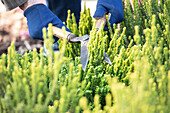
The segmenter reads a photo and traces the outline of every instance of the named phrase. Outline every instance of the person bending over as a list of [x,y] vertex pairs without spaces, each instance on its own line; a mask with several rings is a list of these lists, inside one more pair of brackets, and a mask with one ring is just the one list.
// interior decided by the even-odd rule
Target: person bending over
[[[42,31],[43,27],[46,27],[47,28],[49,23],[52,23],[54,27],[55,26],[61,28],[64,26],[68,32],[69,31],[70,31],[63,23],[62,21],[66,21],[67,15],[67,10],[69,9],[75,14],[77,22],[79,21],[81,8],[81,0],[46,0],[47,2],[47,6],[40,2],[42,1],[39,0],[0,0],[4,5],[8,11],[13,9],[19,6],[24,12],[24,15],[27,19],[27,23],[29,31],[31,38],[35,39],[39,39],[43,40],[43,35]],[[111,15],[110,22],[112,28],[114,23],[116,24],[122,21],[123,19],[123,11],[122,0],[98,0],[96,9],[95,13],[93,17],[96,18],[102,18],[105,14],[106,13],[110,13]],[[56,37],[54,37],[55,42],[57,42],[58,38]]]

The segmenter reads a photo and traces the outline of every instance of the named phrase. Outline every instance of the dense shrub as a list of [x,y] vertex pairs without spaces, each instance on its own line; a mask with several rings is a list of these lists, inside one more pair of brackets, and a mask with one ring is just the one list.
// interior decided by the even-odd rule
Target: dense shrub
[[[170,40],[169,25],[170,21],[168,5],[169,1],[167,0],[157,0],[153,1],[149,0],[133,0],[133,7],[131,6],[129,1],[126,0],[124,4],[124,20],[121,24],[114,25],[113,29],[109,27],[109,31],[103,31],[102,28],[97,32],[94,21],[90,15],[89,8],[82,11],[78,29],[74,15],[68,10],[68,18],[66,24],[71,31],[78,36],[89,34],[90,36],[90,41],[88,47],[89,53],[89,62],[86,70],[83,72],[81,63],[80,62],[80,43],[70,43],[60,40],[60,52],[54,54],[50,47],[53,42],[51,28],[47,34],[45,28],[43,31],[46,45],[49,50],[48,57],[43,56],[43,47],[38,54],[36,49],[32,52],[27,52],[23,55],[16,54],[14,42],[8,49],[8,55],[3,54],[0,58],[0,97],[1,112],[33,113],[44,112],[54,113],[56,112],[63,113],[67,112],[74,113],[84,112],[85,113],[95,112],[122,113],[147,113],[158,113],[156,112],[166,113],[170,112],[168,108],[170,105],[170,64]],[[112,66],[103,62],[104,51],[108,54],[112,62]]]

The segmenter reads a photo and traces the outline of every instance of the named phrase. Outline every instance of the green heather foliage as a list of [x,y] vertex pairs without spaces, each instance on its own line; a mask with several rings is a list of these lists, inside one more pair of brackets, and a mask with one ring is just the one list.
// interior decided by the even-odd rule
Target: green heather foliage
[[[42,47],[39,54],[36,50],[26,52],[24,55],[16,54],[14,41],[8,49],[8,54],[0,56],[0,112],[3,113],[71,113],[150,113],[169,113],[170,99],[170,30],[169,25],[170,23],[169,0],[133,0],[133,8],[130,4],[129,0],[124,1],[124,21],[118,24],[114,24],[113,28],[109,27],[109,31],[103,31],[102,27],[98,32],[95,26],[95,22],[90,15],[90,10],[85,8],[81,13],[81,16],[78,27],[74,15],[68,10],[68,18],[66,22],[67,27],[77,36],[81,36],[87,34],[91,35],[88,47],[89,53],[89,62],[86,70],[83,72],[81,63],[80,62],[80,43],[69,43],[64,40],[59,40],[60,46],[60,52],[54,54],[51,47],[53,43],[51,24],[49,26],[48,35],[45,28],[43,31],[46,45],[49,50],[48,57],[43,55],[43,49]],[[112,61],[112,65],[106,64],[103,60],[104,52],[106,52]]]

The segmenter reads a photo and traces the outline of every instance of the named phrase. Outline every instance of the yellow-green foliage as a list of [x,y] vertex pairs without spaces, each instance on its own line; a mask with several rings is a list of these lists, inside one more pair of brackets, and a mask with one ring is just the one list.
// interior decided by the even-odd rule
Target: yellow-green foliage
[[[77,36],[81,36],[87,34],[91,35],[88,47],[89,53],[89,60],[87,69],[83,72],[80,60],[80,44],[70,43],[60,40],[60,52],[54,54],[51,47],[53,43],[51,25],[50,23],[48,33],[43,28],[44,40],[47,49],[49,50],[48,57],[43,56],[43,49],[42,47],[39,54],[35,49],[22,55],[17,54],[14,42],[8,49],[8,54],[0,56],[0,112],[5,113],[48,113],[46,112],[53,113],[82,113],[80,112],[89,113],[169,113],[170,99],[170,38],[169,25],[170,21],[168,0],[157,0],[153,1],[149,0],[133,0],[133,7],[131,6],[128,0],[124,3],[124,21],[118,25],[114,24],[113,28],[109,27],[109,31],[103,31],[102,27],[98,32],[93,21],[89,10],[85,9],[81,14],[80,22],[78,27],[74,15],[68,10],[68,18],[66,22],[67,27]],[[112,61],[112,65],[106,64],[103,60],[104,53],[105,51]]]

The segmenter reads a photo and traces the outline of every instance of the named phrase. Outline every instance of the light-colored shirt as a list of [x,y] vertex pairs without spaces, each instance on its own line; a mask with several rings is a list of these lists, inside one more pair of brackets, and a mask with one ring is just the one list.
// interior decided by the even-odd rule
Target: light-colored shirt
[[0,0],[4,5],[5,6],[7,11],[11,10],[19,6],[28,1],[29,0]]

